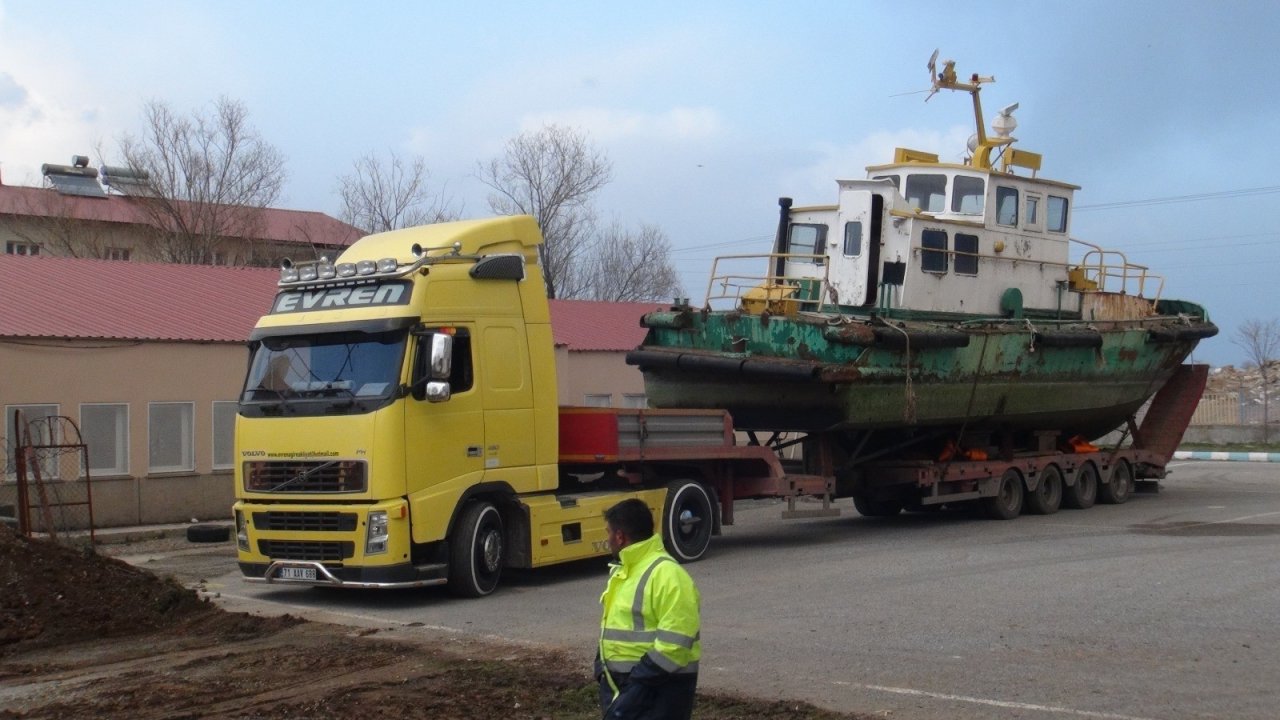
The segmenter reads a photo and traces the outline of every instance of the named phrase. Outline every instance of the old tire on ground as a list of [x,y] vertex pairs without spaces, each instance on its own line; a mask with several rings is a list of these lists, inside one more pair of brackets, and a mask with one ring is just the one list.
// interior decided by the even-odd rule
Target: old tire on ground
[[1092,462],[1085,462],[1077,471],[1075,482],[1072,486],[1064,488],[1062,504],[1066,507],[1074,509],[1087,509],[1095,504],[1099,487],[1099,473],[1096,465]]
[[229,540],[231,535],[231,525],[209,524],[196,524],[189,526],[186,530],[186,537],[189,542],[202,543],[210,543],[225,542]]
[[682,563],[693,562],[704,556],[709,546],[715,523],[715,509],[711,494],[701,483],[691,480],[680,480],[668,484],[661,522],[661,531],[664,546],[673,557]]
[[1098,501],[1107,504],[1120,504],[1126,502],[1133,489],[1133,474],[1128,461],[1121,459],[1112,468],[1107,482],[1099,485],[1097,496]]
[[492,593],[498,586],[505,561],[505,543],[502,518],[497,508],[490,502],[476,502],[467,506],[458,520],[450,544],[450,557],[448,581],[448,589],[452,594],[462,597],[480,597]]
[[898,515],[903,508],[903,503],[897,500],[874,499],[864,495],[854,495],[853,500],[856,509],[861,515],[869,517],[889,517]]
[[998,492],[995,496],[981,498],[979,502],[985,514],[991,519],[1007,520],[1015,518],[1021,513],[1025,490],[1021,474],[1016,468],[1009,468],[1002,476],[999,482]]
[[1063,478],[1060,469],[1055,465],[1050,464],[1041,471],[1039,481],[1035,490],[1028,493],[1025,498],[1025,510],[1031,514],[1047,515],[1056,513],[1060,507],[1063,495]]

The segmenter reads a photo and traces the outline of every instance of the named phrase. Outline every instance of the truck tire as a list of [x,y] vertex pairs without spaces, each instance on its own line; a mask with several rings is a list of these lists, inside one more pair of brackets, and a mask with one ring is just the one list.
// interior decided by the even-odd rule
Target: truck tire
[[890,517],[898,515],[903,508],[903,504],[897,500],[874,499],[864,495],[854,495],[853,500],[856,510],[862,515],[868,517]]
[[460,597],[476,598],[490,594],[497,588],[505,560],[505,542],[502,518],[497,508],[490,502],[476,502],[467,506],[459,518],[450,543],[450,560],[447,588],[453,594]]
[[1097,496],[1098,501],[1105,504],[1121,504],[1127,501],[1133,489],[1133,475],[1129,463],[1122,459],[1113,466],[1107,483],[1099,485]]
[[1017,469],[1009,468],[1002,476],[999,482],[998,491],[995,496],[981,498],[979,502],[984,512],[989,518],[1003,520],[1015,519],[1020,513],[1022,509],[1025,490],[1021,474]]
[[195,524],[187,527],[186,534],[188,542],[201,543],[210,543],[225,542],[229,540],[231,535],[231,529],[229,525],[213,524]]
[[668,484],[662,519],[661,528],[663,543],[669,553],[681,563],[693,562],[703,557],[708,549],[713,532],[715,521],[714,508],[709,491],[702,484],[692,480],[681,480]]
[[1028,493],[1025,498],[1025,510],[1033,514],[1044,515],[1049,515],[1057,512],[1061,505],[1063,494],[1063,480],[1062,473],[1056,465],[1049,465],[1041,471],[1038,485],[1035,490]]
[[1093,506],[1096,502],[1099,485],[1098,481],[1099,473],[1096,464],[1086,461],[1077,472],[1074,485],[1064,488],[1062,504],[1066,507],[1074,509],[1086,509]]

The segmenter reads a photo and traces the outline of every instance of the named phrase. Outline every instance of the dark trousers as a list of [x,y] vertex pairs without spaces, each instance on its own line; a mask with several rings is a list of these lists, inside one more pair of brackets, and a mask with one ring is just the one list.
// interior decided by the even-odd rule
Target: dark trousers
[[600,703],[604,720],[690,720],[693,710],[697,679],[697,673],[672,675],[660,684],[630,683],[627,674],[614,674],[613,679],[620,692],[615,701],[607,679],[601,676],[599,683]]

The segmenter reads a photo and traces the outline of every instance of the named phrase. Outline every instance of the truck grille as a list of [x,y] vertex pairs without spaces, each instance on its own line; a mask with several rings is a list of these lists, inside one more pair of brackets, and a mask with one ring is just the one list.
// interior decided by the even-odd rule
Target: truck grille
[[312,493],[349,493],[364,492],[367,488],[366,463],[359,461],[334,460],[330,461],[252,461],[244,463],[244,480],[246,492]]
[[354,513],[324,512],[293,512],[272,511],[268,512],[256,512],[252,515],[254,527],[260,530],[329,532],[353,531],[357,528],[358,516]]
[[268,540],[259,540],[259,553],[275,560],[338,561],[352,557],[354,553],[354,542],[328,542]]

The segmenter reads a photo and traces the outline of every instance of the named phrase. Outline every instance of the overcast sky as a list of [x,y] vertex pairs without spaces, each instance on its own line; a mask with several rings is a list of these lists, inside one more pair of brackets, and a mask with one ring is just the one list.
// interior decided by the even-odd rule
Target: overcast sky
[[[474,177],[477,161],[495,156],[509,137],[552,121],[581,128],[614,163],[614,181],[597,200],[603,219],[659,225],[671,238],[687,295],[702,297],[712,256],[769,250],[781,194],[805,204],[834,202],[836,177],[863,177],[865,165],[889,161],[897,144],[929,151],[958,162],[972,127],[968,96],[951,93],[924,103],[928,57],[936,47],[962,72],[996,76],[983,93],[986,114],[1017,101],[1019,147],[1044,153],[1043,176],[1081,185],[1072,235],[1117,250],[1165,275],[1164,296],[1204,303],[1224,334],[1202,344],[1195,358],[1220,365],[1244,360],[1229,338],[1243,319],[1280,317],[1275,275],[1280,259],[1280,231],[1275,228],[1280,166],[1280,4],[1272,1],[1050,2],[582,2],[530,3],[78,2],[0,0],[0,172],[6,184],[38,183],[41,162],[67,163],[74,153],[111,161],[120,133],[138,130],[142,103],[156,98],[188,111],[223,95],[245,102],[260,133],[288,156],[285,207],[337,213],[336,180],[361,153],[392,150],[425,155],[434,181],[470,216],[489,215],[485,190]],[[1174,201],[1089,209],[1090,204],[1169,199]]]

